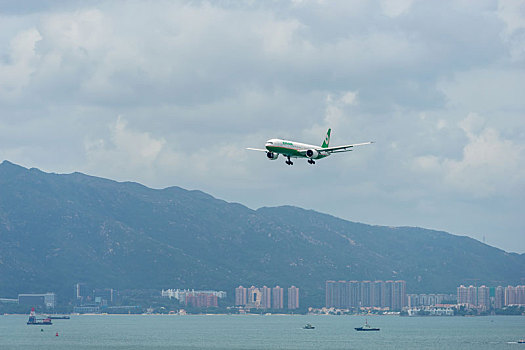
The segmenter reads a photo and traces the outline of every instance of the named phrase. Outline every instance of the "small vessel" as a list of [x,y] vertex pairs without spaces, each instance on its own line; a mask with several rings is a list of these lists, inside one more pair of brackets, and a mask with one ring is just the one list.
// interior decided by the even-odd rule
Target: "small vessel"
[[525,339],[519,339],[518,342],[520,344],[525,344]]
[[307,324],[302,328],[305,329],[315,329],[315,326],[314,326],[309,323]]
[[380,329],[381,328],[377,328],[371,327],[368,323],[366,319],[365,321],[365,325],[361,327],[359,327],[353,328],[357,331],[379,331]]
[[37,319],[36,316],[35,310],[36,309],[32,308],[29,318],[27,322],[27,325],[52,325],[52,322],[50,318],[48,317],[41,319]]

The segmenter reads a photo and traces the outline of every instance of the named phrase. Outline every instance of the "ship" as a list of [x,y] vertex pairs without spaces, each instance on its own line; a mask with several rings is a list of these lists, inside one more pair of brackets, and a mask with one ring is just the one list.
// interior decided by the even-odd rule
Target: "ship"
[[365,325],[361,327],[359,327],[353,328],[357,331],[379,331],[380,329],[381,328],[377,328],[371,327],[368,323],[366,319],[365,321]]
[[27,325],[52,325],[52,322],[50,318],[48,317],[41,319],[37,319],[35,311],[34,306],[31,310],[31,312],[29,318],[27,322]]
[[315,326],[314,326],[309,323],[307,324],[302,328],[305,329],[315,329]]

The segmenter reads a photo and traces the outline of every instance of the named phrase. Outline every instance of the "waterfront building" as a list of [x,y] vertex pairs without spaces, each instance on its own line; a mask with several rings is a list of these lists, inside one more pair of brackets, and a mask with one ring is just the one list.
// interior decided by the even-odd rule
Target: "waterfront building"
[[263,286],[261,290],[261,307],[266,309],[270,309],[272,305],[271,302],[271,295],[272,293],[271,288],[267,287],[268,286]]
[[299,308],[299,288],[296,287],[292,285],[289,289],[288,287],[288,309],[295,309]]
[[330,280],[325,282],[325,303],[327,308],[339,308],[346,309],[360,307],[374,307],[389,308],[399,310],[403,308],[407,304],[406,293],[406,282],[401,280],[397,281],[383,281],[377,280],[373,282],[369,281],[334,281]]
[[498,286],[494,288],[494,302],[491,306],[490,288],[484,285],[477,287],[470,285],[468,288],[463,285],[457,287],[457,300],[458,304],[468,304],[469,306],[478,307],[486,309],[490,309],[492,306],[497,309],[512,305],[525,305],[525,285],[509,286],[506,287]]
[[503,307],[505,304],[505,288],[501,287],[503,286],[499,286],[495,288],[495,290],[494,307],[497,309],[503,308]]
[[327,308],[332,307],[336,307],[337,302],[336,299],[336,291],[339,287],[340,286],[336,282],[332,280],[329,280],[325,282],[325,304]]
[[516,287],[510,286],[510,285],[505,288],[505,306],[518,304],[517,301],[517,294],[515,288]]
[[362,306],[366,307],[371,306],[371,281],[362,281],[360,287],[361,285],[361,306]]
[[468,292],[467,288],[463,285],[459,285],[461,286],[457,287],[457,303],[460,304],[467,304],[468,302]]
[[361,293],[360,282],[353,280],[347,283],[349,291],[349,307],[352,308],[359,307],[361,303]]
[[247,304],[247,288],[243,287],[244,286],[240,286],[235,289],[235,305],[238,306],[243,306]]
[[[260,287],[252,286],[249,288],[245,288],[240,286],[235,289],[235,306],[246,306],[247,308],[270,309],[284,309],[284,288],[277,286],[271,288],[266,286]],[[299,302],[299,289],[293,286],[288,289],[288,305],[292,304],[292,309],[298,308]]]
[[193,300],[191,298],[196,296],[201,294],[204,295],[208,295],[216,297],[217,299],[221,299],[226,298],[227,293],[223,291],[203,290],[195,290],[183,289],[185,290],[177,289],[169,289],[161,291],[161,297],[165,297],[177,299],[181,303],[187,303],[187,300]]
[[386,280],[388,281],[385,281],[385,303],[381,306],[383,307],[393,308],[393,303],[394,285],[394,281],[390,280]]
[[272,309],[283,309],[283,305],[284,289],[278,286],[277,286],[273,288],[272,289]]
[[339,280],[341,281],[338,281],[338,287],[339,295],[338,304],[340,308],[348,308],[349,306],[349,290],[347,282],[343,280]]
[[490,290],[487,286],[483,285],[477,288],[477,306],[479,306],[485,309],[489,309],[490,307]]
[[93,299],[95,303],[96,304],[105,306],[113,304],[115,296],[115,290],[110,288],[105,288],[103,289],[94,289],[93,292]]
[[456,296],[449,294],[407,294],[407,306],[409,307],[430,306],[434,306],[439,304],[443,304],[444,301],[451,301],[456,299]]
[[376,307],[380,307],[385,304],[384,282],[379,280],[375,280],[377,281],[374,281],[371,287],[371,306]]
[[516,286],[517,300],[517,304],[521,305],[525,305],[525,285],[518,285],[520,286]]
[[251,286],[248,290],[248,301],[246,305],[247,307],[254,308],[258,308],[261,306],[262,294],[260,290],[254,286]]
[[82,314],[87,313],[91,313],[91,314],[100,312],[100,307],[98,306],[76,306],[73,308],[73,312]]
[[467,303],[471,305],[476,306],[478,305],[477,290],[477,289],[475,286],[471,285],[467,288]]
[[77,301],[77,304],[82,305],[83,303],[91,301],[92,297],[92,291],[87,287],[89,286],[85,283],[79,283],[75,284],[75,293]]
[[41,306],[47,308],[54,308],[56,305],[56,297],[55,293],[50,292],[43,294],[18,294],[18,302],[20,305]]
[[422,313],[431,316],[454,316],[454,309],[450,307],[424,306],[426,307],[410,307],[406,310],[409,317],[410,316],[418,316],[422,314]]
[[392,309],[395,310],[400,310],[404,307],[406,306],[406,282],[402,280],[399,280],[394,282],[394,287],[392,297]]
[[218,307],[218,297],[215,295],[209,293],[198,292],[194,293],[189,293],[185,295],[185,306],[191,306],[199,308],[208,307]]

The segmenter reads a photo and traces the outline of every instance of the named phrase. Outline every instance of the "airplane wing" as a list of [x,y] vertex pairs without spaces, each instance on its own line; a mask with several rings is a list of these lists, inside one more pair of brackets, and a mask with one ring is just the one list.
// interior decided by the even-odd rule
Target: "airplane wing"
[[264,149],[251,148],[247,148],[245,149],[250,150],[264,152],[268,152],[268,150]]
[[352,147],[366,145],[374,143],[375,142],[371,141],[369,142],[347,145],[332,147],[320,148],[316,149],[318,152],[335,153],[345,152],[352,151]]

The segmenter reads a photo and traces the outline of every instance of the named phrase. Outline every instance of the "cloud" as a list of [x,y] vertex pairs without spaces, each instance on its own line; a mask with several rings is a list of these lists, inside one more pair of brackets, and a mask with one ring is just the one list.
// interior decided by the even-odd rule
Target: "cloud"
[[500,0],[498,3],[498,16],[505,24],[505,31],[501,34],[505,41],[509,45],[510,51],[509,49],[510,56],[513,61],[522,61],[525,57],[525,1],[521,0],[512,0],[508,1]]
[[398,0],[390,1],[386,0],[381,2],[381,6],[383,11],[387,16],[392,17],[396,17],[401,15],[409,10],[412,5],[413,1],[414,0]]
[[36,29],[32,28],[20,32],[10,41],[10,51],[5,63],[0,65],[0,99],[7,102],[11,99],[16,99],[22,92],[23,88],[29,84],[32,75],[35,71],[34,63],[38,60],[38,56],[35,51],[35,46],[42,38],[40,34]]
[[458,124],[465,133],[469,142],[463,148],[462,157],[458,159],[443,158],[436,155],[427,155],[414,158],[416,169],[434,178],[438,178],[452,191],[458,191],[478,197],[486,197],[502,195],[509,196],[514,195],[516,190],[523,192],[525,188],[525,171],[522,166],[525,162],[525,145],[514,142],[510,140],[503,139],[497,130],[484,126],[484,119],[474,114],[470,114]]
[[140,177],[144,177],[144,173],[151,175],[162,153],[169,152],[165,148],[166,141],[161,138],[157,139],[153,137],[147,132],[142,132],[130,129],[126,121],[120,115],[116,121],[110,125],[110,135],[109,139],[102,138],[85,140],[85,150],[88,164],[86,169],[104,169],[105,176],[116,176],[120,179],[123,174],[128,174],[139,173]]

